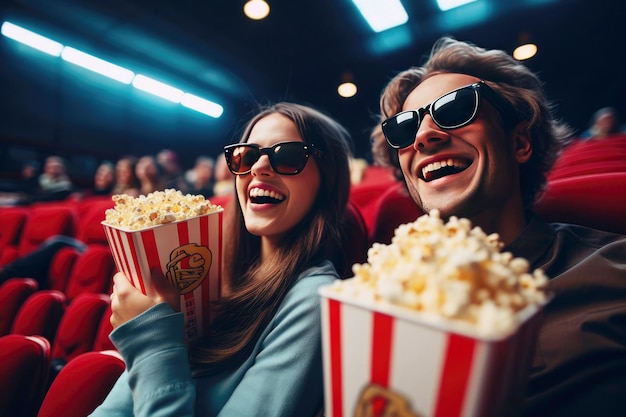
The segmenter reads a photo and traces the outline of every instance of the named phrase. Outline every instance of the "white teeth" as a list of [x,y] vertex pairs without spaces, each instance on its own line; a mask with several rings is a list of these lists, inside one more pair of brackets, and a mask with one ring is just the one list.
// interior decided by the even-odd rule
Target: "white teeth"
[[252,188],[250,191],[250,197],[269,197],[281,201],[285,199],[285,196],[281,194],[277,193],[273,191],[257,188]]
[[453,166],[459,168],[463,168],[465,164],[463,161],[450,158],[449,159],[435,162],[429,164],[422,169],[422,174],[424,177],[427,173],[435,171],[448,166]]

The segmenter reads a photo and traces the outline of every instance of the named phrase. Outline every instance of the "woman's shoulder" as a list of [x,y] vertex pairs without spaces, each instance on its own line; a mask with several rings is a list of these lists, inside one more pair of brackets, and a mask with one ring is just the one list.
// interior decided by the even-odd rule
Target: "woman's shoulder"
[[311,266],[302,271],[297,280],[294,286],[300,285],[305,286],[324,285],[322,284],[330,283],[339,278],[339,276],[334,266],[330,260],[325,260],[315,265]]

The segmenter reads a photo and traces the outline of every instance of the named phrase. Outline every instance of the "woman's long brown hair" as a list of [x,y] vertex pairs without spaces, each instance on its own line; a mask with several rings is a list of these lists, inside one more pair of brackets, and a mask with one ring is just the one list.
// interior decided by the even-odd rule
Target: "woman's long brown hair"
[[261,333],[274,315],[289,289],[303,270],[325,259],[333,260],[339,250],[341,220],[347,203],[350,184],[348,157],[350,150],[350,136],[344,128],[331,118],[312,108],[292,103],[279,103],[263,109],[248,123],[240,142],[246,142],[254,125],[262,118],[274,113],[280,113],[293,121],[304,141],[315,146],[320,153],[314,157],[321,177],[320,187],[311,210],[287,235],[271,259],[260,260],[260,237],[252,235],[246,230],[242,211],[238,201],[230,203],[225,228],[225,249],[224,272],[230,286],[230,293],[217,304],[217,316],[206,335],[190,345],[190,361],[196,375],[214,374],[240,365],[248,356]]

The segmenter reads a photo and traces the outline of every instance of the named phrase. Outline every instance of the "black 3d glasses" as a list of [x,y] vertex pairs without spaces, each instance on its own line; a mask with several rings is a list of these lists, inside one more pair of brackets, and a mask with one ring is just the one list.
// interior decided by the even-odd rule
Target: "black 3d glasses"
[[486,98],[500,113],[505,123],[509,123],[515,116],[515,112],[511,104],[485,83],[481,81],[448,92],[427,105],[419,109],[400,112],[382,123],[382,130],[389,145],[395,149],[401,149],[409,146],[414,143],[417,132],[426,114],[430,115],[434,123],[442,129],[456,129],[470,124],[475,118],[479,107],[480,97]]
[[279,142],[270,147],[262,148],[256,144],[246,143],[240,143],[228,145],[224,147],[225,155],[228,167],[231,172],[236,175],[242,175],[247,174],[251,171],[252,167],[259,159],[263,155],[267,155],[272,169],[277,173],[283,175],[295,175],[301,172],[305,167],[310,156],[317,153],[315,149],[314,145],[301,142]]

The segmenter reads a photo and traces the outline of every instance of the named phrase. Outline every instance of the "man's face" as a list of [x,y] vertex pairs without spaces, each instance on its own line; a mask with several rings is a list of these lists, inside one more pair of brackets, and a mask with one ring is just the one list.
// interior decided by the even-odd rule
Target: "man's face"
[[[479,100],[478,112],[473,122],[464,127],[446,130],[439,127],[434,123],[430,115],[426,114],[417,132],[413,145],[398,151],[400,165],[413,199],[427,212],[437,208],[445,218],[451,215],[472,218],[493,212],[501,214],[513,205],[520,205],[521,201],[518,174],[518,161],[513,140],[505,131],[498,111],[482,96]],[[477,78],[468,75],[445,73],[427,78],[410,93],[403,106],[403,111],[420,108],[452,90],[477,82]]]

